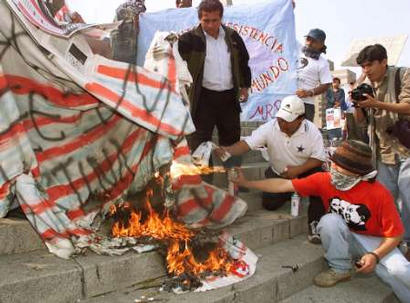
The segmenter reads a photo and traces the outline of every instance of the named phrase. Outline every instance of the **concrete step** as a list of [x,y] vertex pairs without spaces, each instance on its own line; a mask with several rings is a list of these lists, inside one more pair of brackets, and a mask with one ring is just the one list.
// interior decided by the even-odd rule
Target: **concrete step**
[[[46,250],[45,246],[34,229],[32,228],[30,224],[26,219],[18,218],[0,218],[0,256],[17,253],[22,253],[40,249],[42,250]],[[261,192],[257,191],[251,191],[249,192],[241,192],[238,194],[248,205],[248,212],[251,212],[262,209]],[[279,213],[286,213],[287,211],[285,207],[283,211],[279,211]]]
[[[181,295],[177,295],[170,293],[159,292],[157,286],[162,281],[158,280],[150,284],[155,287],[148,289],[140,289],[143,287],[149,287],[149,283],[143,285],[139,285],[94,298],[79,301],[82,303],[108,303],[112,302],[121,303],[129,303],[143,296],[155,298],[156,302],[181,303],[187,302],[204,303],[252,302],[265,303],[278,302],[308,287],[312,282],[312,278],[326,267],[321,247],[308,243],[305,236],[302,235],[295,238],[262,248],[255,251],[260,257],[255,275],[245,281],[226,287],[215,290],[202,293],[195,293],[193,292]],[[300,269],[293,273],[292,270],[282,268],[283,265],[293,265],[298,264]]]
[[41,249],[46,250],[45,246],[38,235],[32,227],[27,220],[19,218],[0,218],[0,255],[26,252]]
[[262,203],[262,192],[255,190],[250,190],[247,192],[243,192],[239,191],[237,195],[239,197],[247,203],[248,207],[248,212],[259,210],[263,208]]
[[348,282],[339,283],[335,287],[327,288],[321,288],[313,285],[280,302],[282,303],[325,303],[329,302],[336,303],[366,303],[370,302],[375,303],[399,303],[399,302],[390,288],[386,285],[374,275],[358,275]]
[[[40,302],[44,303],[73,302],[81,298],[96,296],[134,285],[150,279],[165,275],[165,268],[163,257],[157,252],[141,254],[131,253],[115,257],[99,256],[91,252],[86,255],[69,260],[62,260],[57,258],[45,251],[39,250],[25,253],[0,256],[0,303],[27,302],[28,297],[32,303]],[[239,238],[250,248],[257,249],[288,239],[305,231],[307,224],[306,216],[293,218],[286,213],[275,213],[262,210],[251,212],[228,228],[228,231]]]

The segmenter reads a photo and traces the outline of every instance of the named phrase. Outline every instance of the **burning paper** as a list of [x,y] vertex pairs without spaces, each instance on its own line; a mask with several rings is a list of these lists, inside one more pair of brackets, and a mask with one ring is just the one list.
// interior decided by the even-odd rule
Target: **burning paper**
[[[134,209],[131,203],[122,203],[116,206],[112,205],[109,212],[116,220],[112,227],[112,236],[117,237],[132,237],[154,241],[166,247],[166,260],[167,272],[171,278],[164,283],[162,289],[178,293],[191,290],[204,291],[232,284],[249,277],[255,272],[257,257],[239,241],[225,233],[220,236],[216,242],[207,243],[196,238],[199,232],[187,228],[184,224],[174,221],[169,210],[165,209],[163,215],[159,215],[150,203],[153,195],[153,189],[147,189],[144,204],[144,209],[138,211]],[[199,256],[205,252],[205,256]]]

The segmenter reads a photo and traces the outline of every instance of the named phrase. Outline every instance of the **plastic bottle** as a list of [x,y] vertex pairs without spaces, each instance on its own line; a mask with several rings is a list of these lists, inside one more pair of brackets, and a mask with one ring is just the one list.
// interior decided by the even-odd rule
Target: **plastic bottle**
[[300,215],[301,209],[301,198],[296,192],[292,194],[291,199],[291,216],[292,216],[296,217]]
[[237,171],[234,169],[236,168],[232,168],[228,169],[228,191],[230,195],[235,196],[236,196],[238,191],[238,187],[235,183],[230,180],[232,179],[236,179],[237,177]]

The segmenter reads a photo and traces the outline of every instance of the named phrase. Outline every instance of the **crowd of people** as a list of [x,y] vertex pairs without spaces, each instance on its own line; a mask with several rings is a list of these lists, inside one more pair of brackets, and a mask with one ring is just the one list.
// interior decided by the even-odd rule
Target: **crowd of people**
[[[410,302],[410,181],[410,69],[387,65],[387,50],[380,44],[369,45],[360,51],[356,62],[362,69],[363,74],[357,82],[350,83],[350,90],[357,89],[355,93],[345,94],[339,78],[332,78],[328,62],[323,55],[326,51],[326,33],[317,27],[306,34],[297,69],[297,89],[294,94],[283,99],[275,118],[259,127],[248,137],[240,139],[240,102],[246,102],[251,84],[251,71],[248,64],[249,55],[241,36],[232,29],[222,24],[224,8],[219,0],[203,0],[197,8],[199,25],[179,37],[179,53],[186,63],[194,81],[189,93],[192,118],[197,131],[188,139],[192,151],[203,142],[211,140],[213,129],[217,127],[220,149],[215,152],[221,155],[228,152],[233,156],[227,166],[240,166],[240,155],[263,146],[267,147],[270,166],[266,171],[264,180],[246,180],[240,170],[234,182],[243,187],[259,189],[263,192],[262,202],[265,209],[275,211],[288,201],[292,192],[309,198],[308,221],[310,242],[323,245],[329,268],[314,278],[315,285],[327,287],[351,278],[354,272],[369,273],[375,271],[380,278],[391,286],[398,298],[403,302]],[[315,114],[314,97],[323,93],[326,97],[326,108],[336,108],[351,119],[346,131],[329,131],[329,137],[343,139],[331,157],[330,170],[323,170],[326,155],[322,133],[312,122]],[[129,13],[134,16],[145,10],[144,1],[129,0],[117,9],[117,20],[129,19]],[[176,7],[192,7],[192,1],[176,0]],[[131,56],[117,53],[118,59],[125,61],[136,60]],[[137,33],[137,18],[132,19],[132,32]],[[371,91],[361,90],[361,82],[371,86]],[[120,49],[133,49],[134,45],[124,48],[123,42],[119,36]]]
[[[239,115],[240,111],[239,102],[241,94],[246,101],[251,76],[248,65],[249,55],[240,36],[230,29],[222,25],[223,7],[218,0],[203,0],[198,7],[199,26],[179,38],[179,50],[193,76],[194,84],[190,91],[192,115],[196,129],[190,141],[192,150],[204,141],[211,140],[213,127],[217,127],[221,147],[217,154],[229,153],[235,157],[262,146],[267,147],[270,165],[265,173],[267,180],[247,181],[241,172],[232,180],[241,186],[259,189],[263,192],[263,206],[268,210],[276,210],[290,199],[290,193],[295,192],[302,196],[310,197],[308,214],[309,240],[313,243],[322,243],[329,268],[314,278],[315,285],[329,287],[352,277],[353,272],[369,273],[375,271],[380,278],[391,286],[398,298],[403,302],[410,302],[410,264],[403,252],[398,249],[401,244],[404,249],[410,242],[410,192],[410,164],[408,137],[394,136],[396,124],[410,116],[410,70],[387,66],[387,51],[379,44],[367,46],[360,53],[356,61],[362,68],[365,81],[374,89],[374,95],[362,92],[360,100],[353,100],[355,125],[368,124],[369,142],[347,139],[337,148],[331,158],[332,163],[329,171],[323,171],[322,166],[326,158],[322,134],[312,122],[315,110],[313,97],[328,92],[332,97],[329,106],[347,108],[345,95],[340,88],[340,79],[332,78],[327,61],[324,57],[326,33],[320,29],[311,29],[306,36],[297,72],[298,88],[294,95],[284,98],[275,119],[262,125],[246,138],[240,139]],[[401,84],[397,95],[397,81]]]

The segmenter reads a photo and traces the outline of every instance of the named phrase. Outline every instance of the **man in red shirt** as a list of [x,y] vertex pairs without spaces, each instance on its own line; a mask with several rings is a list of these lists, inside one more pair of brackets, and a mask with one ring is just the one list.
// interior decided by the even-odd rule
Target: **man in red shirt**
[[397,296],[403,302],[410,302],[410,264],[397,248],[404,233],[404,228],[390,192],[380,183],[375,180],[377,172],[373,168],[371,160],[372,153],[370,147],[361,141],[345,141],[339,146],[331,157],[332,163],[330,172],[316,173],[305,178],[288,180],[284,179],[268,179],[256,181],[249,181],[244,178],[242,173],[238,173],[238,178],[234,180],[238,185],[261,190],[267,192],[296,192],[302,196],[320,196],[323,204],[328,213],[320,219],[318,227],[329,268],[315,277],[314,282],[317,286],[330,287],[341,281],[349,280],[354,272],[352,261],[358,258],[355,266],[356,272],[369,273],[375,270],[377,275],[385,282],[390,285]]

